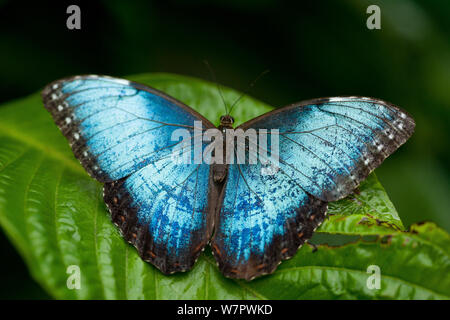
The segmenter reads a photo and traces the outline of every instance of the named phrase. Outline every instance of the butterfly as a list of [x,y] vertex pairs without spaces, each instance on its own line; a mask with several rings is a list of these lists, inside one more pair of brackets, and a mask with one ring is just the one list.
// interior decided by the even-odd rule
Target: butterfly
[[[167,274],[190,270],[205,247],[209,244],[221,272],[228,277],[250,280],[258,276],[273,273],[281,261],[292,257],[325,219],[328,203],[346,197],[377,167],[412,135],[415,125],[414,120],[404,111],[392,104],[381,100],[363,97],[342,97],[322,98],[296,103],[267,113],[240,125],[240,129],[270,130],[267,136],[277,135],[279,157],[277,167],[273,174],[264,174],[263,162],[249,163],[236,161],[230,164],[184,163],[174,161],[172,153],[180,148],[180,141],[173,141],[172,136],[175,130],[182,129],[194,134],[194,122],[201,123],[203,132],[216,127],[210,121],[183,103],[157,90],[135,82],[106,76],[86,75],[58,80],[46,86],[42,93],[44,105],[68,141],[75,156],[90,175],[104,185],[104,200],[109,210],[113,223],[117,225],[124,239],[135,246],[141,258]],[[233,127],[234,119],[228,113],[220,118],[220,133]],[[250,141],[245,141],[245,150],[250,150]]]

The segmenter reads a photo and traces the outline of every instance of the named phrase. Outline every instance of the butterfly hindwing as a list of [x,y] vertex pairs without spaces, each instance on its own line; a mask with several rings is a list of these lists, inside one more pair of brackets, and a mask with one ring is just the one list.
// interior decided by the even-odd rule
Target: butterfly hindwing
[[124,238],[135,246],[143,260],[150,262],[164,273],[170,273],[189,270],[193,265],[209,240],[211,229],[211,225],[207,197],[209,166],[204,164],[186,165],[175,164],[169,157],[150,164],[122,180],[106,183],[104,189],[104,198],[110,210],[113,222],[119,227]]
[[110,211],[113,222],[119,227],[124,238],[135,246],[143,259],[152,263],[162,271],[168,273],[190,269],[210,238],[211,226],[208,203],[209,166],[204,164],[180,164],[171,156],[186,153],[182,140],[172,141],[172,133],[179,128],[187,129],[192,134],[194,121],[201,121],[204,128],[214,127],[210,122],[185,105],[151,88],[125,80],[101,76],[80,76],[57,81],[47,86],[43,92],[44,104],[69,142],[75,155],[90,174],[104,184],[104,199]]
[[[279,135],[279,162],[273,174],[266,174],[260,164],[229,164],[228,179],[222,195],[223,203],[218,215],[212,245],[214,254],[221,270],[230,277],[250,279],[256,276],[272,272],[281,261],[295,254],[298,246],[311,237],[314,230],[323,221],[326,211],[326,202],[340,199],[351,193],[368,174],[410,137],[414,129],[414,121],[404,112],[389,103],[369,98],[347,97],[314,100],[282,108],[244,123],[242,129],[279,129],[277,133],[267,134],[267,140],[271,141],[272,134]],[[265,154],[258,149],[259,159],[269,160],[270,148],[269,143]],[[247,140],[246,150],[252,142]]]
[[292,180],[277,176],[261,174],[261,164],[237,164],[229,166],[228,177],[225,187],[224,201],[217,217],[215,232],[212,242],[213,252],[221,270],[227,277],[242,278],[249,280],[257,276],[273,272],[282,259],[286,259],[293,256],[306,239],[310,238],[315,230],[324,219],[327,208],[327,203],[311,196]]

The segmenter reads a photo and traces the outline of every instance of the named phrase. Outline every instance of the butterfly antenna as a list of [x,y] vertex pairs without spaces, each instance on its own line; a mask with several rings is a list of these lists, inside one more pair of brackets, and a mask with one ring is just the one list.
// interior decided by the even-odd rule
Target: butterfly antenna
[[225,108],[226,114],[229,114],[226,102],[225,100],[220,86],[216,79],[215,74],[208,62],[209,61],[205,60],[203,61],[207,68],[208,68],[212,78],[212,80],[217,86],[218,91],[223,102]]
[[239,96],[231,106],[231,107],[228,114],[231,113],[232,110],[238,103],[247,93],[255,84],[257,81],[270,71],[271,70],[265,70],[260,74],[249,84],[248,89]]

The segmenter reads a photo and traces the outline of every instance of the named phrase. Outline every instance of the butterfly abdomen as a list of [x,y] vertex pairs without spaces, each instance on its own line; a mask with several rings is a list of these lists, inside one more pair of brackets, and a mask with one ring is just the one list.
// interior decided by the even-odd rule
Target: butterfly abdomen
[[215,183],[223,183],[227,175],[228,168],[226,164],[214,164],[212,168],[213,172],[213,178]]

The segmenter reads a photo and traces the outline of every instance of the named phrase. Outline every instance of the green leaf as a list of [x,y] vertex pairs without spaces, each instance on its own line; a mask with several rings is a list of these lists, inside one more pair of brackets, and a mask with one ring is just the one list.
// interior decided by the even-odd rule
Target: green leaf
[[[135,249],[123,241],[110,219],[102,199],[102,186],[88,176],[72,154],[69,147],[43,106],[38,93],[28,97],[0,106],[0,224],[26,262],[33,277],[55,298],[74,299],[211,299],[385,298],[394,299],[417,298],[450,298],[449,270],[449,234],[432,224],[416,225],[406,232],[395,209],[374,174],[361,184],[359,193],[330,205],[329,218],[317,232],[329,235],[352,235],[360,240],[340,246],[318,245],[315,252],[308,246],[302,247],[294,258],[281,264],[276,273],[249,282],[226,279],[218,270],[210,251],[206,250],[190,272],[166,276],[139,258]],[[224,110],[216,85],[201,80],[169,74],[148,74],[129,78],[157,88],[188,104],[216,123]],[[271,109],[268,105],[246,96],[233,113],[239,124]],[[369,275],[366,270],[369,265],[378,265],[381,270],[381,290],[371,290],[365,285]],[[67,268],[72,265],[80,266],[81,290],[70,290],[67,286]],[[238,92],[224,87],[224,97],[229,104],[239,96]],[[368,235],[376,237],[370,241],[365,241]]]
[[[337,247],[319,246],[316,252],[312,253],[312,249],[307,246],[303,247],[293,259],[282,264],[279,269],[270,280],[274,281],[287,282],[284,290],[274,282],[271,288],[279,288],[278,298],[286,298],[313,299],[317,298],[328,299],[424,299],[450,299],[450,278],[447,274],[450,270],[449,251],[450,238],[448,234],[431,223],[427,223],[418,229],[413,225],[414,232],[396,232],[391,235],[379,238],[375,241],[367,241],[360,240],[356,242]],[[367,269],[369,265],[375,265],[379,267],[381,272],[381,285],[380,290],[371,290],[367,288],[366,283],[369,275]],[[255,289],[259,289],[256,282]]]
[[394,230],[403,230],[404,228],[399,216],[384,189],[376,178],[375,174],[371,174],[367,179],[360,184],[358,193],[353,193],[346,198],[336,202],[330,203],[328,213],[329,217],[318,231],[324,233],[331,233],[351,235],[360,235],[389,234]]

